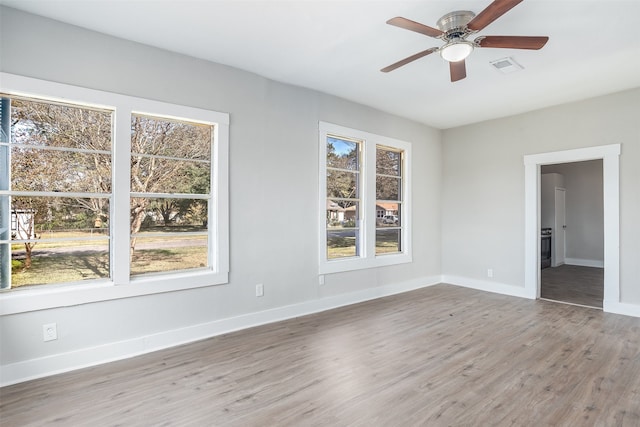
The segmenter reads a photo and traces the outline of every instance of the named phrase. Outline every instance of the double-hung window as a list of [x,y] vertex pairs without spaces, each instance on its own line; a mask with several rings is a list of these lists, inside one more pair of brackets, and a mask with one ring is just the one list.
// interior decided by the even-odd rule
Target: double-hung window
[[319,128],[320,166],[319,207],[319,269],[321,274],[411,262],[410,203],[411,192],[410,177],[411,143],[320,121]]
[[[76,290],[71,301],[80,303],[225,283],[228,277],[228,114],[48,82],[0,73],[0,280],[0,299],[11,295],[10,302],[23,298],[20,303],[2,305],[2,313],[25,311],[69,304],[70,290]],[[21,288],[30,292],[12,292]]]

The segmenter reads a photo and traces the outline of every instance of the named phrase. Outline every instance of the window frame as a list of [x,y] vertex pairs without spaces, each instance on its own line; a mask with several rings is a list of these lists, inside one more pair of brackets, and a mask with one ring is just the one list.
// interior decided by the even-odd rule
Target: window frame
[[[318,224],[319,274],[327,274],[393,265],[412,262],[411,223],[411,143],[404,141],[326,122],[319,121],[319,151]],[[327,140],[328,136],[361,141],[362,152],[360,180],[361,198],[360,239],[362,246],[359,256],[346,258],[328,259],[327,250],[326,208],[327,204]],[[389,147],[403,152],[402,183],[402,208],[400,212],[402,251],[398,253],[392,253],[376,255],[375,251],[376,235],[376,146]]]
[[[110,279],[100,279],[83,282],[35,286],[26,288],[0,291],[0,315],[16,313],[123,298],[196,288],[228,283],[229,267],[229,197],[228,186],[229,114],[97,90],[5,73],[0,73],[0,91],[10,95],[21,96],[98,108],[113,110],[112,155],[111,237],[110,260],[112,274]],[[213,125],[213,144],[211,156],[211,200],[209,213],[210,265],[208,269],[188,270],[152,275],[130,276],[129,253],[130,230],[129,226],[130,184],[131,116],[134,112],[173,119],[199,122]]]

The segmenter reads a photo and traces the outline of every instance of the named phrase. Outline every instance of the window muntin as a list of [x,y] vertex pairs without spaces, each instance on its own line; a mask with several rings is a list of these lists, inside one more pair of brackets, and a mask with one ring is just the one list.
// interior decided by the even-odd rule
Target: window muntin
[[211,156],[214,130],[213,125],[190,122],[133,113],[131,124],[131,197],[130,202],[131,242],[131,275],[176,271],[210,267],[208,244],[208,232],[211,179]]
[[410,216],[410,182],[409,178],[411,145],[405,142],[320,121],[320,207],[320,252],[319,269],[321,274],[396,264],[411,261]]
[[0,236],[0,262],[3,270],[10,268],[11,273],[1,275],[0,287],[4,289],[32,285],[71,283],[110,277],[110,226],[112,121],[112,111],[71,104],[56,103],[35,98],[2,95],[3,113],[10,117],[10,130],[0,144],[4,150],[0,154],[8,168],[1,172],[3,184],[0,188],[1,210],[11,212],[11,231]]

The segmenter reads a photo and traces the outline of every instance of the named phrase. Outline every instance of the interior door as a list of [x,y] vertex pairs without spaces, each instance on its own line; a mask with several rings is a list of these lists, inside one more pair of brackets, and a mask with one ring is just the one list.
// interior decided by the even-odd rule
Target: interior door
[[553,231],[554,241],[555,239],[554,249],[555,255],[552,260],[553,262],[553,266],[558,266],[565,263],[566,239],[566,191],[562,188],[555,188],[555,226]]

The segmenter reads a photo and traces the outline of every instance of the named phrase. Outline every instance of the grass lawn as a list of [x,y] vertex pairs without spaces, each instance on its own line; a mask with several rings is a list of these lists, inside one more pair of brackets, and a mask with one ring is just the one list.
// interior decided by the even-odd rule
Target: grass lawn
[[[329,238],[327,245],[327,253],[328,259],[336,259],[356,256],[356,248],[355,237],[342,237],[334,236]],[[376,255],[392,253],[398,253],[398,243],[394,235],[383,235],[382,239],[379,237],[376,241]]]
[[145,273],[160,272],[207,267],[207,246],[197,246],[195,247],[180,247],[161,249],[135,250],[131,267],[131,275],[137,275]]
[[109,277],[108,254],[104,252],[92,251],[76,252],[62,253],[54,256],[40,257],[36,256],[32,258],[32,267],[26,270],[20,267],[16,267],[12,268],[12,288],[23,286],[60,283],[65,282],[72,282]]
[[[34,247],[34,251],[45,251],[44,254],[33,254],[30,269],[24,270],[24,244],[14,244],[11,249],[19,258],[12,261],[11,276],[12,287],[74,282],[110,277],[108,246],[107,240],[93,241],[72,241],[54,242],[44,234]],[[200,268],[207,266],[207,246],[179,246],[159,249],[140,248],[135,251],[131,268],[131,275]],[[61,237],[68,238],[87,237],[89,233],[83,232],[54,232],[56,238]],[[157,242],[167,243],[167,239],[160,237],[144,238],[146,244]],[[172,236],[171,241],[192,240],[200,238],[192,236]],[[96,249],[96,243],[101,247],[105,249]]]

